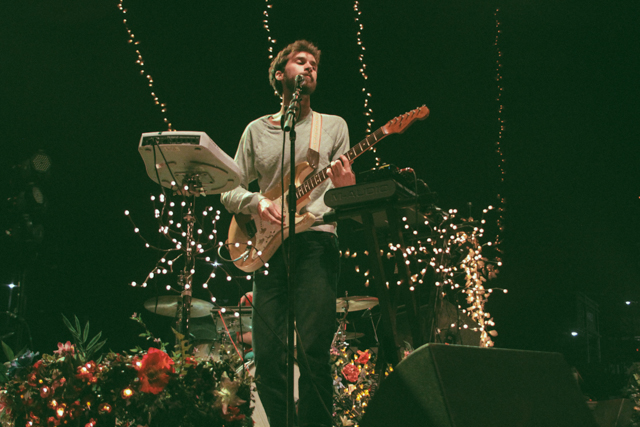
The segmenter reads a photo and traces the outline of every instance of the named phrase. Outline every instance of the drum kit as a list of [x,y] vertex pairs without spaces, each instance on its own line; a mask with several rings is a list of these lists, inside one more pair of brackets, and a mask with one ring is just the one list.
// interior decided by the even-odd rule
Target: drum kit
[[[196,359],[211,358],[215,360],[220,358],[219,350],[226,344],[236,346],[236,345],[251,346],[252,321],[253,315],[251,307],[247,306],[217,306],[207,301],[196,298],[191,298],[190,318],[194,319],[189,328],[189,338],[193,345]],[[338,320],[338,327],[331,346],[338,347],[348,342],[362,338],[365,334],[361,332],[349,331],[347,317],[349,313],[365,310],[369,311],[378,304],[378,298],[365,296],[347,296],[336,299],[336,313],[340,316]],[[149,299],[144,302],[145,309],[155,314],[169,317],[178,318],[182,310],[183,300],[181,296],[160,296]]]

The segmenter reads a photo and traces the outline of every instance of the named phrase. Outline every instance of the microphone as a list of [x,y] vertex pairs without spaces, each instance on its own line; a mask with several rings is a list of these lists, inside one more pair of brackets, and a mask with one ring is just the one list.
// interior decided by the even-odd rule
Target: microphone
[[281,124],[282,129],[286,132],[290,132],[295,125],[295,115],[299,108],[300,95],[302,87],[306,83],[304,75],[300,74],[295,77],[295,87],[293,96],[291,101],[288,107],[286,112],[284,125]]

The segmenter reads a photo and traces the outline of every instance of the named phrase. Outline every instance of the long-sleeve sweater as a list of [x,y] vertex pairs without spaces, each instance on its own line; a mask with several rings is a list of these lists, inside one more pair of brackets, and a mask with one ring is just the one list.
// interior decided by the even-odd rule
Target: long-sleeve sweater
[[[261,199],[265,198],[264,194],[280,184],[282,171],[281,159],[283,152],[283,132],[279,125],[274,125],[267,116],[252,121],[246,128],[242,136],[234,159],[241,172],[241,185],[221,195],[221,200],[226,209],[232,213],[254,214],[258,212],[258,205]],[[348,128],[345,120],[338,116],[322,114],[322,128],[318,168],[314,172],[325,168],[349,150],[349,141]],[[328,179],[311,192],[309,202],[302,208],[301,213],[310,212],[316,217],[316,223],[309,229],[330,232],[335,232],[335,224],[322,224],[322,215],[330,210],[324,203],[324,195],[327,190],[334,187]],[[311,129],[311,112],[296,124],[296,164],[306,161]],[[286,175],[290,169],[289,162],[290,147],[289,136],[287,132],[284,150],[284,169]],[[250,183],[257,179],[260,192],[256,193],[248,191]]]

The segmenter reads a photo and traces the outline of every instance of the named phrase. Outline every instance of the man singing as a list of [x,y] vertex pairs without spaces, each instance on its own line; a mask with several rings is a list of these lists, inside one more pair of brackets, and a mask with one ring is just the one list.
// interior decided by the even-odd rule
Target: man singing
[[[296,76],[304,76],[296,127],[295,164],[307,161],[310,144],[319,139],[317,170],[329,167],[328,179],[311,192],[309,201],[300,211],[313,213],[317,222],[309,229],[295,235],[295,305],[296,327],[298,333],[297,356],[300,365],[298,423],[302,427],[332,425],[332,396],[333,390],[330,363],[330,347],[335,329],[336,292],[339,270],[339,252],[335,224],[322,223],[322,215],[330,210],[323,202],[324,192],[333,187],[341,187],[355,184],[355,177],[349,162],[343,154],[350,148],[347,123],[338,116],[314,113],[311,109],[310,98],[316,88],[320,50],[307,40],[298,40],[280,51],[269,66],[269,81],[282,100],[280,111],[257,119],[247,126],[242,136],[234,159],[242,173],[240,186],[222,195],[221,201],[231,213],[258,214],[262,220],[281,225],[283,217],[280,206],[262,195],[280,184],[282,175],[290,170],[290,145],[287,133],[282,166],[283,140],[281,121],[296,89]],[[286,426],[286,354],[287,318],[287,270],[281,247],[269,260],[269,275],[256,274],[253,286],[253,344],[259,395],[272,427]],[[260,193],[248,192],[249,182],[258,181]]]

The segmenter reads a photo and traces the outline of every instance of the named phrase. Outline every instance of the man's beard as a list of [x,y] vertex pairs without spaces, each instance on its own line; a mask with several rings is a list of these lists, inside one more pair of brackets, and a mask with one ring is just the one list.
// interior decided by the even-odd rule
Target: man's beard
[[[317,81],[310,82],[312,83],[307,82],[307,79],[305,75],[305,83],[301,89],[301,94],[306,95],[310,95],[315,92]],[[285,78],[284,83],[292,95],[295,91],[295,76],[292,78]]]

